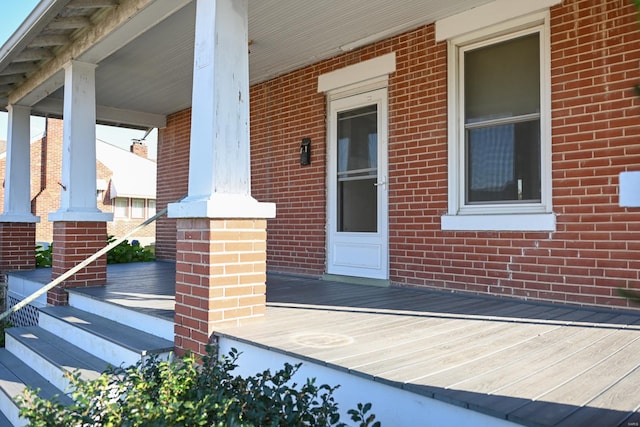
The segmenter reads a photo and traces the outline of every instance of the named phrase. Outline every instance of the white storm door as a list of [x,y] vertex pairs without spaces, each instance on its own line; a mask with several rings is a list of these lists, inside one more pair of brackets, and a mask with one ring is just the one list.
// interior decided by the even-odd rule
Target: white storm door
[[327,273],[332,274],[388,280],[388,215],[387,154],[387,89],[378,89],[369,92],[329,101],[328,135],[329,139],[328,162],[328,184]]

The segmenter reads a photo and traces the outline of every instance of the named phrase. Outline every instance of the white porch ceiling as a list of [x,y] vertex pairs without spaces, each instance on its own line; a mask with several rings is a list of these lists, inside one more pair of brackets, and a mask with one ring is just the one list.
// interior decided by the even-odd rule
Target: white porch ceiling
[[[250,78],[252,83],[260,82],[340,53],[362,43],[367,44],[486,3],[490,0],[278,0],[249,0],[249,36],[253,43],[250,47]],[[98,113],[100,122],[130,126],[145,126],[144,114],[166,115],[190,107],[194,36],[195,0],[152,26],[100,61],[96,70]],[[131,0],[41,0],[54,4],[53,11],[29,28],[22,29],[25,33],[18,43],[0,48],[0,109],[6,106],[8,96],[35,72],[77,37],[88,24],[100,25],[100,18],[110,9]],[[62,115],[62,89],[55,87],[33,106],[33,114]],[[39,54],[44,58],[25,61],[27,53]],[[136,115],[123,113],[118,116],[117,111],[142,113],[136,122]],[[48,41],[52,46],[40,46]]]

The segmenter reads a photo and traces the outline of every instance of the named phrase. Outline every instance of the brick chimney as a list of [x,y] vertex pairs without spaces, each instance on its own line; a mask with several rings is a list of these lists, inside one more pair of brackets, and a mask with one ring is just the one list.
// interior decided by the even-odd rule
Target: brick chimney
[[142,141],[138,141],[134,140],[130,148],[130,152],[144,158],[148,158],[148,148]]

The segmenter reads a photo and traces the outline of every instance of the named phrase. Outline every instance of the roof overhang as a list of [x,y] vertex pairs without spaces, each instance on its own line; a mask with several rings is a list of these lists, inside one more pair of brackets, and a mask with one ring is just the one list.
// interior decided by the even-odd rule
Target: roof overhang
[[[30,105],[33,114],[60,117],[62,113],[64,73],[63,66],[72,59],[97,64],[96,81],[97,119],[99,123],[143,128],[164,126],[167,115],[191,106],[191,94],[196,0],[41,0],[34,10],[0,50],[0,110],[11,104]],[[359,0],[327,0],[320,2],[293,0],[249,0],[250,82],[255,84],[293,70],[486,3],[492,0]]]

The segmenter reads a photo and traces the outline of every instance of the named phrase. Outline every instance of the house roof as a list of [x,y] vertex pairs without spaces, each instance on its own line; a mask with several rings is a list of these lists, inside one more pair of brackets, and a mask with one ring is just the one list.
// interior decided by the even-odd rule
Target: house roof
[[152,161],[100,140],[97,140],[96,147],[96,156],[99,161],[113,172],[110,181],[110,198],[121,197],[156,199],[156,163]]
[[[98,64],[96,75],[97,118],[99,123],[143,128],[162,127],[167,114],[190,107],[195,23],[195,0],[41,0],[30,15],[0,50],[0,110],[12,102],[32,106],[32,114],[58,116],[62,114],[63,65],[72,59]],[[315,62],[489,2],[490,0],[326,0],[319,2],[293,0],[249,0],[250,81],[256,83]]]

